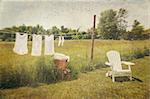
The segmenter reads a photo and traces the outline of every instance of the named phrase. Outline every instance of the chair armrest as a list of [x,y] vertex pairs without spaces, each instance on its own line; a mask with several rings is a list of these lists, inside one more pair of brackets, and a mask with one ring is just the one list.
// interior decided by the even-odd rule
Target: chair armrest
[[105,62],[105,65],[111,66],[111,63],[107,62]]
[[124,61],[123,61],[120,63],[127,65],[135,65],[135,63]]

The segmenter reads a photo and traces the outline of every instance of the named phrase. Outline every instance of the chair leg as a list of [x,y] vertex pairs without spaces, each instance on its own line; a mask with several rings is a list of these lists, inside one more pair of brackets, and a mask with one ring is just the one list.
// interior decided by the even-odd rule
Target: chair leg
[[112,77],[112,81],[115,82],[115,78],[113,74]]
[[130,75],[130,79],[132,82],[132,75]]

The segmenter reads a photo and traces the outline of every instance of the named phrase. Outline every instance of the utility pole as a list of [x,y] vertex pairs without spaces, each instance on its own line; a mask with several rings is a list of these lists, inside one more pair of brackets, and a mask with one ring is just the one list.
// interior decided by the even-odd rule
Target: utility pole
[[93,27],[92,36],[91,34],[92,41],[91,54],[91,62],[93,62],[93,58],[94,48],[94,43],[95,31],[95,27],[96,19],[96,15],[94,15]]

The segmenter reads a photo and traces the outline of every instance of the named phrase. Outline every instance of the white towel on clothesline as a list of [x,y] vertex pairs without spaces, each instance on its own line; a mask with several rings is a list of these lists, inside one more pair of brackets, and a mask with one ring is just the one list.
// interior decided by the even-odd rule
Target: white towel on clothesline
[[62,41],[61,38],[61,36],[58,37],[59,42],[58,40],[58,46],[60,46]]
[[44,54],[47,55],[53,55],[54,53],[54,35],[49,35],[51,36],[45,35],[45,49]]
[[58,38],[59,42],[58,40],[58,46],[63,46],[64,44],[64,36],[59,36],[59,40]]
[[40,56],[41,55],[42,47],[42,36],[40,35],[33,34],[32,39],[32,50],[31,55],[34,56]]
[[62,38],[61,42],[61,46],[63,46],[64,42],[64,36],[60,37]]
[[29,35],[25,34],[16,33],[16,37],[15,44],[13,50],[14,52],[18,54],[23,55],[28,53],[27,42],[28,36]]

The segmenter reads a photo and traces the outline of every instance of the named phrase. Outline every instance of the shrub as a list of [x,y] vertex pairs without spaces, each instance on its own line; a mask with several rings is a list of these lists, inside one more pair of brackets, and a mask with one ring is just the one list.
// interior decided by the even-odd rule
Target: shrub
[[78,77],[79,71],[76,69],[70,64],[69,63],[68,68],[70,71],[70,76],[71,76],[70,80],[77,79]]
[[[18,82],[18,87],[23,86],[29,86],[36,85],[37,84],[35,80],[35,78],[33,72],[32,72],[29,70],[34,68],[28,68],[25,66],[21,66],[19,70],[16,70],[16,75],[15,75],[19,83]],[[33,71],[34,71],[34,70],[33,69]]]
[[68,80],[69,78],[69,80],[76,79],[78,76],[78,72],[74,67],[69,64],[68,67],[68,68],[70,72],[66,74],[65,74],[63,70],[58,70],[54,65],[52,61],[49,61],[46,65],[46,62],[43,57],[42,59],[38,60],[36,72],[37,72],[37,81],[41,83],[52,83],[64,80]]
[[[32,67],[28,68],[25,66],[21,66],[13,68],[11,67],[13,66],[1,66],[0,64],[0,77],[1,75],[0,84],[0,88],[11,88],[25,86],[37,86],[39,82],[40,83],[55,83],[59,81],[66,80],[72,80],[77,78],[78,76],[78,72],[73,66],[69,64],[67,69],[71,71],[66,74],[65,75],[64,71],[60,70],[58,70],[54,65],[51,59],[47,61],[43,57],[38,60],[37,61],[33,69]],[[30,70],[31,69],[33,70]]]
[[96,68],[95,67],[89,64],[86,66],[82,66],[81,70],[79,70],[83,73],[90,72],[88,71],[92,71]]
[[55,76],[53,70],[54,70],[52,61],[48,61],[47,65],[46,62],[44,58],[40,58],[37,62],[36,69],[35,73],[36,71],[36,78],[37,82],[44,83],[50,83],[54,82]]
[[0,65],[0,79],[1,77],[0,82],[0,88],[8,88],[17,87],[19,82],[18,77],[17,79],[16,73],[12,68],[11,66],[7,65]]
[[135,49],[132,56],[133,57],[137,59],[139,58],[143,58],[145,56],[143,52],[139,49]]
[[150,51],[149,48],[145,47],[144,46],[144,50],[143,52],[140,48],[139,50],[138,48],[133,50],[133,53],[132,53],[128,55],[124,55],[122,56],[122,60],[129,61],[133,59],[143,58],[145,56],[149,56],[150,55]]
[[97,69],[104,68],[108,67],[109,66],[105,65],[105,62],[101,61],[99,63],[94,66],[96,70]]
[[144,47],[144,55],[146,56],[150,56],[150,49],[146,47]]
[[124,55],[120,58],[125,61],[129,61],[135,58],[134,57],[131,53],[130,55]]

